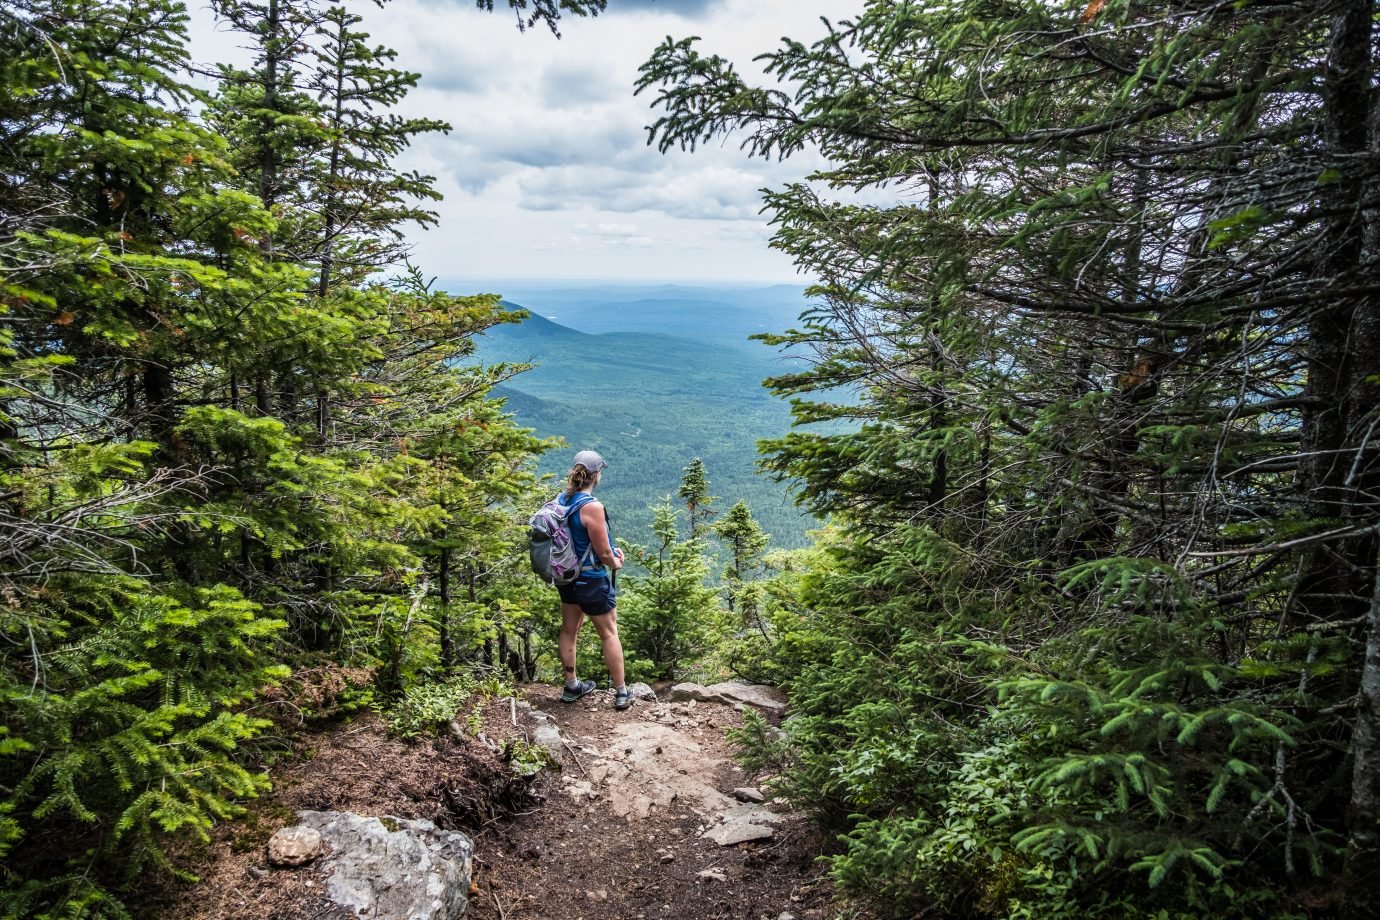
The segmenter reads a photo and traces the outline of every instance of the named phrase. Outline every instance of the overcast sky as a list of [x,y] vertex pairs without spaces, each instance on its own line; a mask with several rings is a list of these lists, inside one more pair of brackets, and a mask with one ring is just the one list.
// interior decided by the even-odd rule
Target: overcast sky
[[[421,138],[402,164],[438,177],[440,225],[412,234],[417,261],[427,273],[449,279],[575,279],[722,282],[803,282],[788,258],[768,248],[769,229],[760,212],[760,189],[802,177],[819,163],[805,155],[780,164],[747,159],[733,140],[691,153],[660,154],[646,144],[645,126],[654,120],[650,93],[631,94],[638,67],[664,37],[703,36],[702,50],[733,59],[744,74],[761,74],[751,57],[775,47],[782,36],[812,41],[823,33],[820,16],[843,19],[860,9],[862,0],[609,0],[607,13],[593,19],[564,18],[559,41],[543,26],[521,35],[510,12],[482,13],[471,0],[394,0],[380,10],[372,2],[348,1],[374,39],[399,51],[398,65],[422,74],[420,85],[404,103],[403,113],[444,119],[454,126],[450,134]],[[191,0],[193,53],[198,61],[241,60],[237,35],[216,31],[204,0]]]

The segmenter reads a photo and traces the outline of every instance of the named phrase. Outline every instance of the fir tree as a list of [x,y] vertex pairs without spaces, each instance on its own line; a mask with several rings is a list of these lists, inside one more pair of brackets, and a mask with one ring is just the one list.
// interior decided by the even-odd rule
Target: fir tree
[[222,23],[249,39],[255,55],[250,70],[221,66],[221,86],[211,109],[212,123],[231,143],[231,151],[244,189],[255,194],[267,209],[291,220],[274,234],[258,240],[265,250],[284,249],[288,260],[303,261],[309,241],[299,238],[300,229],[292,225],[311,212],[295,208],[308,199],[306,168],[311,159],[300,152],[320,149],[327,140],[321,127],[325,111],[303,86],[312,51],[309,41],[325,19],[318,0],[221,0],[213,5]]
[[[848,890],[876,896],[898,914],[938,908],[1052,916],[1153,912],[1247,916],[1289,911],[1311,872],[1343,881],[1342,907],[1357,913],[1373,899],[1374,826],[1377,774],[1373,648],[1380,443],[1373,439],[1379,374],[1369,209],[1380,163],[1361,126],[1374,119],[1373,8],[1360,2],[1180,8],[1165,4],[877,0],[811,45],[789,41],[765,57],[768,73],[790,87],[750,86],[727,61],[670,38],[644,67],[642,89],[660,88],[653,138],[664,150],[738,132],[750,154],[777,157],[816,147],[828,161],[815,180],[767,193],[779,247],[819,281],[800,327],[767,340],[818,355],[812,368],[771,381],[804,423],[845,418],[856,424],[828,434],[806,428],[767,444],[766,468],[800,483],[802,500],[846,525],[828,563],[796,586],[800,619],[776,643],[797,712],[785,783],[848,836],[834,869]],[[857,204],[847,193],[884,186],[897,190],[891,206]],[[1339,715],[1361,686],[1367,703],[1357,719]],[[861,395],[852,405],[829,397],[840,386]]]
[[325,12],[317,29],[320,48],[309,84],[326,119],[326,139],[309,186],[322,223],[315,259],[318,265],[317,294],[325,297],[333,287],[336,275],[342,273],[347,284],[366,278],[380,268],[396,264],[403,256],[402,231],[407,224],[433,225],[437,216],[417,203],[438,200],[431,177],[396,171],[392,161],[420,134],[449,130],[449,125],[436,119],[408,119],[389,113],[416,85],[420,75],[391,67],[396,51],[367,43],[368,34],[355,29],[364,19],[339,6]]
[[714,591],[704,583],[710,569],[699,539],[682,540],[679,535],[676,512],[668,495],[662,504],[653,508],[652,530],[658,542],[653,548],[632,547],[628,557],[646,572],[646,576],[627,578],[620,594],[619,609],[625,649],[630,659],[645,661],[651,670],[645,677],[675,677],[686,662],[706,647],[718,628],[718,610]]
[[731,613],[734,609],[735,598],[750,580],[760,555],[770,543],[770,539],[754,518],[746,502],[740,500],[734,504],[722,518],[712,526],[714,533],[729,549],[730,561],[724,574],[726,583],[728,608]]
[[[532,485],[531,458],[543,445],[515,426],[488,392],[516,369],[467,366],[471,335],[508,318],[494,297],[456,297],[431,290],[415,273],[392,287],[370,282],[369,273],[396,260],[399,222],[427,220],[428,179],[394,173],[392,159],[410,135],[433,124],[376,118],[369,105],[393,104],[416,78],[383,65],[389,52],[366,47],[349,17],[335,19],[335,53],[314,44],[327,14],[309,2],[220,3],[236,28],[259,43],[252,68],[227,71],[217,96],[189,88],[182,4],[21,0],[0,12],[0,354],[0,851],[0,913],[7,915],[122,915],[118,892],[148,864],[170,869],[166,836],[204,833],[266,787],[251,750],[265,726],[250,698],[311,656],[375,669],[385,690],[456,664],[506,617],[506,635],[530,635],[530,579],[513,577],[516,512]],[[433,600],[438,557],[449,553],[475,575],[466,605]],[[334,66],[346,101],[322,91],[335,120],[311,93],[311,65]],[[328,418],[312,412],[325,393],[333,400]]]
[[687,507],[691,538],[698,539],[702,537],[707,526],[708,519],[716,513],[711,507],[717,497],[710,494],[706,470],[702,460],[696,456],[684,469],[682,481],[677,493]]

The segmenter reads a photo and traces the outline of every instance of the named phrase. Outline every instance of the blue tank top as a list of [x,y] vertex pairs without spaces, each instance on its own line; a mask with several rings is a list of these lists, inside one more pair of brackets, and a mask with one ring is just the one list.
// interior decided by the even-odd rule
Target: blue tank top
[[[574,548],[578,558],[583,559],[590,546],[590,535],[581,518],[582,507],[568,517]],[[591,577],[607,577],[607,571],[595,553],[590,558],[581,569],[582,573]],[[558,497],[558,502],[564,507],[581,500],[582,496],[593,500],[588,492],[578,492],[567,499],[567,493],[563,492]],[[614,548],[611,526],[606,526],[610,550]]]

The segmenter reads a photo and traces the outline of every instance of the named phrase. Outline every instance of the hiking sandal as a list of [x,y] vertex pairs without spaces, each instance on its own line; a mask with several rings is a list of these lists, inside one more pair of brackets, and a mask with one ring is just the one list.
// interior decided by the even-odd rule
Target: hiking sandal
[[562,703],[572,703],[596,689],[596,685],[595,681],[591,679],[587,679],[578,682],[574,688],[568,687],[564,688],[561,698]]

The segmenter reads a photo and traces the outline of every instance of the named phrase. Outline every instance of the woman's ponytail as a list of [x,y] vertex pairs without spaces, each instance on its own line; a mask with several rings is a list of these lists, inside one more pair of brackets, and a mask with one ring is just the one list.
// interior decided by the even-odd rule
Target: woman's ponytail
[[576,463],[569,474],[566,496],[567,502],[577,493],[586,490],[596,482],[598,474],[589,470],[582,464]]

